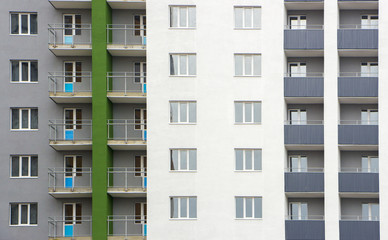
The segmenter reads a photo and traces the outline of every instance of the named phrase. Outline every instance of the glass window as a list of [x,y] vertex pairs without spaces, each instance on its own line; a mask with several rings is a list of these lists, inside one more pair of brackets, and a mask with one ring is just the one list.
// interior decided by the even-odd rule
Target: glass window
[[24,178],[33,177],[37,177],[38,175],[38,157],[36,156],[11,156],[11,177],[16,178],[22,177]]
[[171,54],[170,57],[170,75],[185,76],[195,76],[196,74],[196,55],[194,54]]
[[261,76],[261,55],[259,54],[235,54],[235,76]]
[[10,217],[10,224],[13,225],[37,225],[38,221],[38,212],[37,203],[10,203],[10,212],[11,210]]
[[170,122],[173,123],[196,123],[196,117],[197,119],[196,113],[197,109],[196,108],[196,102],[170,102]]
[[242,171],[255,171],[262,170],[262,153],[261,149],[235,149],[235,161],[236,159],[235,166],[235,170]]
[[170,200],[171,208],[171,212],[170,217],[172,218],[189,219],[193,219],[197,218],[197,198],[195,197],[171,197]]
[[260,28],[261,26],[261,8],[259,7],[235,7],[235,28],[254,29]]
[[235,102],[235,123],[257,123],[255,124],[261,123],[261,102]]
[[195,28],[196,26],[196,7],[194,6],[170,6],[170,27],[179,28]]
[[34,108],[12,108],[11,111],[11,121],[12,119],[11,128],[13,130],[34,130],[38,129],[38,109]]
[[289,204],[289,219],[292,220],[307,220],[308,218],[308,205],[307,203],[299,202],[293,202]]
[[10,30],[11,34],[18,35],[34,35],[38,33],[37,14],[35,13],[10,13],[11,23],[11,28]]
[[236,202],[236,218],[239,219],[261,219],[262,217],[262,198],[260,197],[237,197],[235,198]]
[[13,60],[11,60],[11,61],[11,81],[14,82],[37,82],[38,80],[38,62],[36,61]]
[[197,170],[197,150],[195,149],[171,149],[170,152],[171,159],[170,164],[170,170],[175,171],[193,171]]

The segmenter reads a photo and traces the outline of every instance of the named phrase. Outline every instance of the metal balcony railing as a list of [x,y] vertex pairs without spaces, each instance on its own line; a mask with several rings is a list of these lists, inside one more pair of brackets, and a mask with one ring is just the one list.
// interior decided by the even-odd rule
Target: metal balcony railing
[[309,24],[305,25],[300,24],[302,25],[285,25],[285,29],[288,30],[323,30],[323,25],[313,25]]
[[340,72],[339,75],[339,77],[378,77],[378,72]]
[[111,215],[113,216],[108,216],[107,222],[108,226],[108,236],[147,236],[147,216],[145,215]]
[[112,168],[108,168],[108,185],[109,187],[118,188],[124,188],[125,191],[127,191],[131,188],[147,188],[147,175],[146,168],[128,167],[129,168],[123,167],[114,167]]
[[145,94],[147,92],[146,83],[146,73],[144,72],[108,72],[107,75],[107,86],[108,92],[123,92],[125,96],[129,94],[127,93],[141,93]]
[[294,173],[320,173],[324,172],[324,168],[313,167],[310,167],[306,168],[285,168],[285,172]]
[[147,139],[147,122],[146,120],[136,119],[112,119],[107,121],[108,127],[108,140],[122,140],[126,141],[131,140],[135,140],[146,141]]
[[322,120],[286,120],[285,123],[285,125],[323,125],[324,123],[324,121]]
[[59,191],[62,189],[68,189],[72,191],[79,190],[91,189],[92,185],[92,172],[91,168],[85,168],[80,167],[80,168],[48,168],[49,185],[49,189],[52,189],[52,191]]
[[339,125],[378,125],[378,120],[340,120],[339,123]]
[[70,120],[49,120],[49,136],[50,140],[55,141],[84,141],[92,139],[92,120],[84,119],[75,120],[74,121]]
[[49,227],[49,238],[53,238],[70,237],[68,238],[77,237],[88,237],[92,235],[92,216],[71,216],[69,217],[61,216],[59,217],[49,217],[48,221]]
[[71,93],[88,92],[92,92],[92,73],[84,71],[82,72],[48,72],[49,88],[49,92],[55,93]]
[[146,32],[146,25],[121,24],[108,24],[107,27],[107,43],[110,44],[118,44],[126,46],[129,45],[142,45],[144,49],[147,41]]
[[368,25],[362,24],[340,24],[339,27],[339,29],[378,29],[378,24],[372,24]]
[[341,220],[346,221],[379,221],[379,216],[368,216],[352,215],[341,215]]
[[339,171],[339,172],[344,173],[379,173],[379,169],[377,168],[369,168],[353,167],[341,167]]
[[286,220],[324,220],[324,215],[286,215]]
[[91,24],[48,24],[48,31],[49,35],[48,43],[54,47],[57,47],[57,45],[68,45],[73,46],[78,44],[83,45],[90,45],[92,42],[92,36],[91,31],[92,29]]
[[285,73],[284,77],[299,77],[297,78],[303,77],[308,78],[315,77],[320,78],[324,77],[324,73],[322,72],[307,72],[303,73]]

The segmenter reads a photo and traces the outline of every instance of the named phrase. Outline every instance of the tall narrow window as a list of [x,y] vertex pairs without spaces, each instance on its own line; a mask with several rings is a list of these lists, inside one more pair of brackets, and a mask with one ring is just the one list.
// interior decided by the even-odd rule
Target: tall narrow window
[[197,150],[195,149],[173,149],[169,151],[171,156],[170,159],[170,170],[175,171],[193,171],[197,170]]
[[65,176],[67,177],[71,177],[82,176],[82,161],[83,157],[82,156],[70,155],[66,155],[64,158],[65,172]]
[[11,177],[14,178],[26,178],[37,177],[38,175],[38,157],[36,156],[11,156]]
[[292,15],[294,16],[289,16],[289,28],[292,29],[307,29],[307,17],[304,15]]
[[170,27],[179,28],[195,28],[196,26],[196,7],[194,6],[170,6]]
[[257,171],[262,170],[262,153],[261,149],[235,149],[235,162],[236,162],[235,166],[235,170],[242,171]]
[[189,219],[193,219],[197,218],[197,197],[171,197],[170,200],[170,218]]
[[135,28],[134,35],[137,36],[146,36],[146,15],[135,15],[134,18],[134,30]]
[[236,7],[234,8],[235,16],[235,28],[238,29],[257,29],[261,27],[261,8],[259,7]]
[[361,160],[362,160],[362,172],[367,172],[378,173],[379,171],[379,158],[376,156],[363,156]]
[[135,205],[135,224],[146,224],[147,222],[147,203],[143,202],[136,202]]
[[261,55],[259,54],[235,54],[235,76],[261,76]]
[[308,218],[308,204],[303,202],[293,202],[289,203],[289,219],[292,220],[307,220]]
[[11,28],[10,30],[11,34],[16,35],[35,35],[38,33],[37,14],[38,13],[10,13],[11,23]]
[[[82,224],[82,204],[80,203],[64,203],[64,213],[63,215],[64,219],[64,224],[65,226],[69,226],[77,224]],[[73,228],[70,228],[70,231],[73,231]]]
[[66,125],[65,127],[67,130],[72,129],[82,129],[82,109],[66,108],[65,110],[64,108],[65,125]]
[[10,203],[10,225],[17,225],[21,226],[26,225],[26,226],[31,225],[37,225],[38,221],[38,210],[37,203]]
[[146,74],[147,70],[146,66],[146,62],[135,62],[134,65],[134,72],[135,76],[134,81],[136,83],[146,83]]
[[187,102],[185,101],[171,101],[170,104],[170,122],[173,123],[196,123],[196,118],[197,111],[196,102],[194,101]]
[[78,82],[82,82],[82,62],[74,61],[65,61],[64,63],[65,81],[65,89],[67,84],[72,84]]
[[38,129],[38,109],[36,108],[11,108],[11,129],[14,130],[34,130]]
[[82,29],[81,20],[81,15],[75,14],[65,14],[63,15],[64,31],[64,36],[70,36],[81,35],[81,27]]
[[170,54],[170,75],[181,76],[195,76],[196,74],[196,54]]
[[307,123],[307,112],[306,110],[298,109],[289,109],[289,124],[294,125],[306,125]]
[[378,125],[378,110],[376,109],[366,109],[361,111],[361,124],[364,125]]
[[261,123],[261,102],[235,102],[235,123],[243,123],[247,124],[252,123],[257,124]]
[[147,110],[145,109],[136,109],[134,110],[135,120],[135,124],[134,129],[137,130],[146,130],[147,128]]
[[32,82],[37,82],[38,80],[38,63],[37,61],[27,60],[11,60],[11,81],[14,82],[21,82],[25,83]]
[[262,217],[262,198],[260,197],[237,197],[235,198],[236,206],[236,218],[239,219],[261,219]]
[[147,172],[147,156],[143,155],[141,156],[135,156],[135,176],[138,177],[146,177],[147,175],[146,170]]

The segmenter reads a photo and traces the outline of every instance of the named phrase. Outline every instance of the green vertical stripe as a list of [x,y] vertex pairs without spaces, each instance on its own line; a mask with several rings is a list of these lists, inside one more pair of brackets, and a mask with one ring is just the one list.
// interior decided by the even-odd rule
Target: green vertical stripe
[[92,87],[92,113],[93,125],[92,170],[93,181],[92,185],[93,189],[92,198],[92,240],[106,240],[108,232],[107,223],[107,216],[112,214],[112,199],[107,193],[107,168],[112,166],[113,155],[112,151],[107,145],[107,119],[112,119],[112,105],[107,96],[107,89],[106,78],[107,72],[111,72],[111,57],[107,50],[107,42],[106,25],[111,23],[111,9],[105,0],[92,0],[92,74],[93,78]]

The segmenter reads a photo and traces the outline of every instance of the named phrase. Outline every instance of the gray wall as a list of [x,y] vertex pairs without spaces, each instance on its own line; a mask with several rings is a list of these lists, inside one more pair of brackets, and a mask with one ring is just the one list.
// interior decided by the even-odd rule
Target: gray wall
[[364,58],[356,57],[341,57],[340,60],[340,73],[360,73],[361,71],[361,63],[364,62],[378,62],[378,58],[372,57],[362,57]]
[[341,215],[348,215],[361,216],[362,214],[362,203],[379,203],[379,199],[373,198],[358,199],[348,198],[342,198],[341,201]]
[[361,160],[362,156],[378,156],[378,152],[372,151],[363,151],[365,152],[357,151],[341,151],[340,156],[341,162],[341,168],[361,168]]
[[[323,25],[323,19],[324,19],[323,15],[323,11],[317,10],[306,10],[302,11],[296,10],[290,10],[287,12],[288,16],[293,15],[306,15],[307,21],[307,25]],[[288,19],[286,20],[288,21]],[[288,24],[290,23],[286,23]]]
[[378,105],[376,104],[341,104],[340,107],[340,119],[343,120],[361,120],[361,110],[372,109],[378,109]]
[[293,109],[301,109],[306,110],[307,114],[307,120],[324,120],[323,111],[323,105],[321,104],[288,104],[287,107],[287,118],[289,118],[288,110]]
[[[135,203],[140,202],[146,202],[146,198],[133,198],[129,199],[121,198],[115,198],[113,201],[113,214],[116,215],[135,215]],[[142,233],[142,225],[133,221],[129,221],[127,224],[128,235],[141,235]],[[125,226],[123,222],[117,222],[113,223],[113,234],[118,235],[124,235],[125,231]]]
[[[288,156],[299,155],[307,156],[308,166],[310,168],[324,168],[324,152],[322,151],[288,151]],[[287,161],[286,166],[289,167],[289,159],[287,159]]]
[[307,73],[323,73],[324,69],[324,59],[319,57],[290,57],[288,58],[287,59],[287,64],[286,68],[288,70],[285,72],[289,72],[288,65],[288,63],[293,62],[305,62],[306,64]]
[[377,14],[379,13],[375,10],[342,10],[341,12],[340,10],[340,15],[339,19],[340,21],[340,25],[347,24],[361,24],[361,15],[366,14]]
[[[324,216],[324,199],[322,198],[288,198],[288,203],[295,202],[304,202],[308,204],[308,215],[311,216]],[[289,209],[289,204],[288,207]]]

